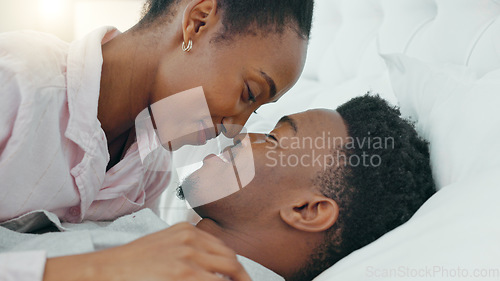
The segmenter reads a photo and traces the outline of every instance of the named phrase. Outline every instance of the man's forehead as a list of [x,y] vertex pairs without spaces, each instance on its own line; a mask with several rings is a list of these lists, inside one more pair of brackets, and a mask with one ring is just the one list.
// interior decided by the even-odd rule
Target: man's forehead
[[297,123],[293,118],[287,115],[285,115],[276,123],[279,124],[287,124],[291,127],[295,134],[298,132],[298,128]]
[[289,118],[293,119],[298,129],[299,128],[304,127],[314,129],[311,131],[330,131],[336,135],[340,137],[349,137],[346,125],[341,115],[337,111],[329,109],[314,109],[295,114],[288,116]]
[[306,111],[286,116],[283,117],[286,117],[291,118],[297,122],[295,123],[317,123],[322,121],[324,122],[333,121],[336,116],[335,111],[327,109],[311,109]]

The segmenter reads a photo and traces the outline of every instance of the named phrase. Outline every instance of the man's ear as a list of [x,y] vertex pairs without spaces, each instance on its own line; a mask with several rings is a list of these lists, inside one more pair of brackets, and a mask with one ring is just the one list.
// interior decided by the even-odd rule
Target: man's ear
[[290,226],[296,229],[307,232],[321,232],[327,230],[335,223],[338,218],[339,212],[339,207],[335,201],[322,195],[312,194],[307,198],[303,198],[300,200],[286,206],[280,209],[280,215],[282,220]]
[[188,42],[189,40],[193,40],[193,41],[207,29],[215,27],[219,20],[219,16],[217,13],[217,0],[191,0],[185,9],[183,15],[182,23],[183,35],[184,42]]

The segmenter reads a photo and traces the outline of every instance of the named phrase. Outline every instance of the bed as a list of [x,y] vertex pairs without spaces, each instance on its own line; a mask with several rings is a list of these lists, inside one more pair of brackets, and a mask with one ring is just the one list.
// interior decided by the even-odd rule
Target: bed
[[[278,103],[264,106],[247,123],[247,131],[268,132],[282,115],[319,107],[333,109],[351,98],[369,92],[378,93],[392,103],[399,105],[404,116],[413,120],[419,133],[430,142],[432,169],[439,191],[423,205],[410,221],[343,259],[313,281],[340,280],[500,280],[500,205],[497,200],[500,196],[500,81],[500,0],[316,0],[315,17],[306,65],[302,76],[295,87]],[[192,216],[174,196],[176,181],[164,194],[160,207],[162,217],[170,223],[187,219]]]

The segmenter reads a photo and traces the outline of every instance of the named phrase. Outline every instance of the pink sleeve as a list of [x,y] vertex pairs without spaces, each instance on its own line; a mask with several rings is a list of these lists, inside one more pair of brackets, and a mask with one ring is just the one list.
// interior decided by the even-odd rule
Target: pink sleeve
[[22,252],[0,253],[0,281],[42,281],[43,279],[46,257],[45,251],[31,251],[27,252]]
[[13,128],[15,123],[19,106],[21,102],[21,98],[19,86],[17,82],[16,75],[9,69],[2,64],[0,64],[0,91],[1,95],[0,104],[0,155],[1,155],[12,133]]

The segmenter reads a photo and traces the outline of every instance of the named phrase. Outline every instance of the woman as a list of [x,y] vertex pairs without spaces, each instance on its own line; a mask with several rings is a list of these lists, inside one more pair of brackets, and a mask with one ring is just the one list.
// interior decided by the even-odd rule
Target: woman
[[[122,35],[113,28],[103,28],[69,45],[49,36],[31,32],[19,32],[0,35],[0,156],[0,223],[40,209],[52,211],[63,221],[79,222],[85,219],[108,220],[152,205],[169,181],[169,172],[145,171],[140,160],[135,130],[135,119],[144,109],[178,93],[201,86],[215,131],[215,135],[204,135],[205,140],[222,132],[233,137],[250,116],[262,104],[278,100],[297,80],[303,67],[312,16],[313,0],[268,1],[195,0],[148,0],[143,20]],[[24,219],[33,223],[35,214],[27,214]],[[189,114],[191,107],[181,109]],[[17,225],[27,225],[18,219]],[[173,150],[187,142],[180,142]],[[37,227],[27,227],[22,230],[29,230]]]

